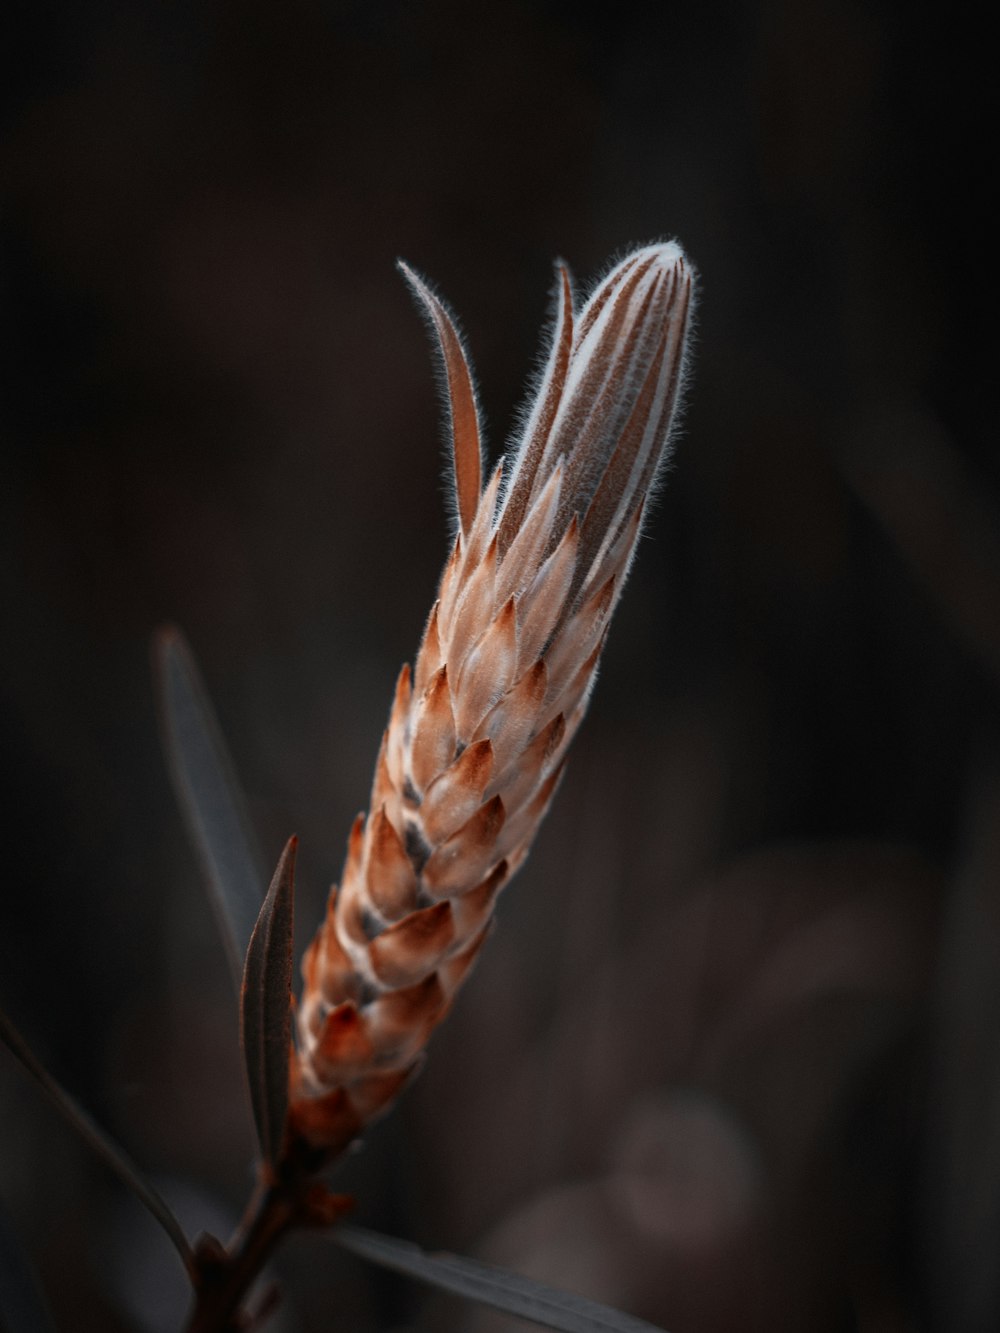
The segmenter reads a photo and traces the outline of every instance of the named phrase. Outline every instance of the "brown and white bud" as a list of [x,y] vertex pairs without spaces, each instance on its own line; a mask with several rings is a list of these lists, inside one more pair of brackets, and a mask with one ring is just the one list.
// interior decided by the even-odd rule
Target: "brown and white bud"
[[292,1068],[291,1131],[320,1151],[336,1153],[395,1098],[475,960],[491,926],[495,897],[526,856],[561,777],[567,748],[585,711],[607,630],[635,550],[646,500],[665,456],[683,379],[693,273],[679,246],[669,242],[636,250],[612,268],[577,315],[568,271],[559,265],[558,308],[550,352],[519,442],[483,488],[478,411],[467,359],[448,311],[415,273],[402,268],[441,342],[451,422],[458,531],[412,672],[403,667],[376,768],[369,815],[357,818],[342,877],[303,963],[304,984]]

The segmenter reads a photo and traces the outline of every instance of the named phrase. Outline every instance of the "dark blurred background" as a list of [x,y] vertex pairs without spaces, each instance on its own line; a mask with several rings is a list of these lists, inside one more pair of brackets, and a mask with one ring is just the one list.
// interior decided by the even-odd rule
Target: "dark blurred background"
[[[150,633],[165,620],[181,624],[199,657],[272,861],[290,831],[302,836],[297,936],[309,940],[367,785],[397,669],[414,651],[446,548],[439,414],[426,335],[392,264],[398,254],[432,277],[463,319],[497,453],[539,349],[554,256],[566,257],[584,285],[626,244],[677,235],[702,273],[696,358],[683,431],[560,796],[531,860],[502,904],[500,927],[417,1083],[342,1175],[370,1226],[497,1262],[616,1304],[676,1332],[986,1330],[1000,1328],[1000,475],[988,166],[995,81],[992,42],[935,7],[842,0],[680,4],[240,2],[32,2],[7,5],[2,148],[2,627],[3,867],[0,996],[47,1062],[148,1169],[192,1230],[228,1231],[250,1187],[252,1143],[225,964],[162,762],[148,666]],[[0,1052],[0,1200],[65,1330],[176,1329],[184,1291],[170,1247]],[[301,1239],[279,1256],[285,1330],[484,1330],[500,1323],[366,1268],[320,1239]]]

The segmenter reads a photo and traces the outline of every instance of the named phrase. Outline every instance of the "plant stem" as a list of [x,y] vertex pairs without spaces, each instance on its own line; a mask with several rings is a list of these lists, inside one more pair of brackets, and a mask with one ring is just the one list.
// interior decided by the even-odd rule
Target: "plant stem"
[[227,1249],[210,1237],[203,1238],[195,1248],[197,1271],[194,1302],[184,1333],[234,1333],[246,1327],[241,1306],[284,1234],[296,1227],[326,1229],[353,1209],[354,1200],[348,1196],[331,1193],[326,1185],[316,1180],[316,1173],[323,1160],[295,1141],[277,1167],[262,1167],[260,1180],[247,1206],[244,1216]]
[[186,1333],[229,1333],[240,1326],[235,1320],[244,1299],[280,1240],[295,1222],[299,1211],[299,1190],[283,1182],[276,1184],[262,1184],[251,1199],[245,1216],[227,1252],[203,1246],[200,1253],[200,1278]]

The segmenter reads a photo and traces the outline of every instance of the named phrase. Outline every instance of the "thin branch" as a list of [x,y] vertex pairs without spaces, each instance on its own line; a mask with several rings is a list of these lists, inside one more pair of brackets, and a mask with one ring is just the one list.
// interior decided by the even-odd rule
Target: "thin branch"
[[197,1277],[198,1269],[193,1251],[177,1219],[161,1196],[143,1177],[138,1168],[127,1155],[93,1119],[90,1115],[55,1079],[43,1066],[7,1015],[0,1009],[0,1038],[39,1086],[63,1117],[106,1165],[147,1209],[160,1225],[176,1249],[192,1282]]
[[195,1300],[186,1328],[186,1333],[225,1333],[233,1327],[244,1298],[258,1278],[266,1262],[281,1239],[294,1223],[296,1215],[295,1199],[281,1185],[259,1188],[251,1199],[244,1219],[228,1250],[202,1254]]
[[199,1245],[198,1256],[200,1275],[185,1333],[231,1333],[257,1326],[273,1306],[277,1293],[272,1289],[265,1293],[252,1316],[243,1303],[262,1273],[267,1262],[285,1235],[295,1228],[326,1229],[337,1223],[354,1204],[348,1196],[332,1194],[323,1184],[315,1181],[310,1165],[293,1157],[284,1157],[277,1172],[266,1166],[262,1167],[258,1187],[249,1202],[243,1219],[227,1249],[212,1241]]

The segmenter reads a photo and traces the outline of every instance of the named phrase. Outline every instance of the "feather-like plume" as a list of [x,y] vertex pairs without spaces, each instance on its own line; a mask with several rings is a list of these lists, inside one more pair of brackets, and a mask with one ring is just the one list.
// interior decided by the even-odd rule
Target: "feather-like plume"
[[639,248],[613,267],[576,315],[569,271],[558,265],[558,306],[549,355],[520,441],[483,489],[478,411],[468,362],[448,310],[412,270],[400,265],[439,338],[450,408],[458,532],[412,673],[404,666],[376,768],[370,813],[355,822],[341,883],[302,964],[305,979],[292,1072],[289,1131],[322,1154],[335,1154],[390,1104],[417,1066],[432,1028],[441,1020],[488,936],[496,896],[523,860],[559,783],[569,742],[584,715],[611,617],[634,554],[648,495],[666,455],[683,380],[693,285],[692,268],[675,242]]

